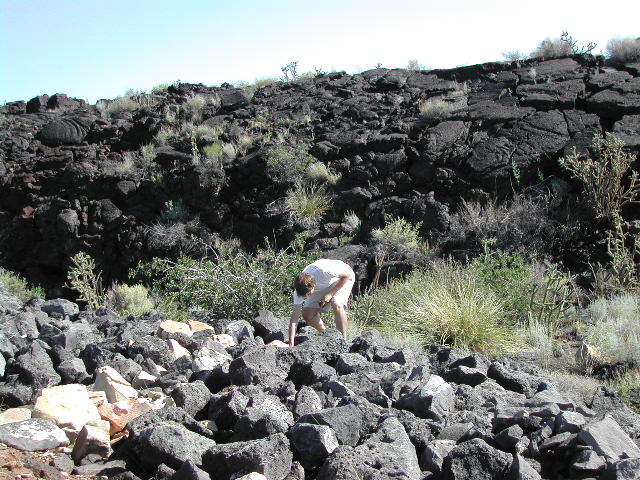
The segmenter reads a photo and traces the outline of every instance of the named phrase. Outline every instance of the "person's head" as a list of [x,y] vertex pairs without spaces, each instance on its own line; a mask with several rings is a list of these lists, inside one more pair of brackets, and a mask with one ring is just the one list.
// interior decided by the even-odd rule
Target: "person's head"
[[294,288],[297,294],[302,297],[306,297],[310,295],[315,290],[316,284],[316,280],[311,274],[303,272],[296,276],[294,283]]

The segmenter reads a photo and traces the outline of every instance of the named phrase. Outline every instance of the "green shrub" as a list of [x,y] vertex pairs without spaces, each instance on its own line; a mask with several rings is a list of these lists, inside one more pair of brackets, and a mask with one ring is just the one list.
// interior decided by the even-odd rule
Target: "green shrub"
[[636,62],[640,62],[640,38],[626,37],[628,38],[612,38],[607,44],[606,49],[606,53],[610,60],[620,64]]
[[206,145],[202,150],[204,157],[205,164],[209,165],[213,165],[217,167],[221,167],[223,162],[224,154],[224,148],[221,142],[217,142],[212,144]]
[[176,201],[170,200],[165,203],[165,208],[160,217],[161,221],[171,223],[181,222],[185,222],[190,218],[190,213],[188,209],[180,199]]
[[267,163],[266,168],[267,172],[272,179],[278,182],[294,184],[302,180],[309,164],[316,161],[314,157],[308,153],[309,146],[304,143],[299,143],[294,145],[280,145],[272,147],[268,150],[266,158]]
[[23,302],[26,302],[34,296],[38,296],[43,299],[45,298],[45,293],[43,288],[32,284],[19,275],[10,271],[0,267],[0,286],[4,287],[8,292],[18,298]]
[[212,258],[198,260],[183,256],[176,262],[162,258],[155,258],[151,263],[140,265],[134,274],[139,273],[153,281],[153,290],[177,304],[183,310],[206,309],[223,318],[242,319],[252,319],[259,309],[269,309],[277,315],[288,315],[291,311],[291,295],[293,278],[318,257],[315,252],[304,252],[305,237],[299,236],[285,249],[277,251],[268,245],[260,250],[253,256],[233,248],[219,247]]
[[286,199],[286,207],[291,216],[291,218],[294,222],[306,227],[316,226],[331,206],[331,196],[325,192],[323,188],[299,183],[288,191]]
[[419,232],[422,223],[413,224],[405,219],[400,217],[390,221],[381,229],[375,229],[372,233],[374,238],[387,247],[394,249],[403,248],[418,253],[427,254],[431,251],[428,242],[422,239]]
[[448,103],[440,99],[431,99],[420,102],[418,106],[419,113],[421,118],[428,121],[436,121],[441,120],[447,117],[449,113],[450,108]]
[[598,298],[589,305],[588,310],[591,316],[592,325],[587,325],[586,342],[596,348],[607,362],[619,362],[640,361],[640,296],[631,294],[623,294],[607,298]]
[[612,219],[612,214],[621,212],[623,206],[635,200],[640,192],[640,183],[637,172],[632,170],[627,183],[624,179],[636,159],[635,155],[626,153],[623,149],[625,143],[614,134],[606,132],[605,136],[595,134],[592,145],[597,159],[585,158],[578,154],[574,146],[572,154],[559,160],[560,165],[571,173],[584,184],[586,199],[593,207],[598,217]]
[[105,293],[102,287],[101,276],[101,272],[96,272],[95,263],[91,256],[83,252],[79,252],[70,258],[73,265],[68,274],[68,286],[79,293],[77,300],[86,303],[89,308],[94,310],[107,305]]
[[493,355],[506,351],[515,344],[516,339],[510,326],[505,323],[506,315],[503,301],[490,289],[481,283],[470,270],[452,262],[443,262],[435,265],[433,269],[428,271],[415,270],[403,280],[395,280],[358,298],[353,309],[353,321],[389,332],[395,332],[420,339],[423,344],[440,343]]
[[142,285],[138,284],[133,286],[125,285],[116,285],[107,293],[109,307],[115,310],[121,315],[133,315],[138,317],[150,310],[154,309],[154,302],[148,296],[148,290]]
[[472,261],[470,267],[473,274],[479,281],[494,292],[503,303],[505,310],[510,318],[513,325],[527,319],[530,310],[532,294],[534,286],[534,276],[532,267],[526,263],[522,255],[506,253],[502,251],[485,248],[485,253]]

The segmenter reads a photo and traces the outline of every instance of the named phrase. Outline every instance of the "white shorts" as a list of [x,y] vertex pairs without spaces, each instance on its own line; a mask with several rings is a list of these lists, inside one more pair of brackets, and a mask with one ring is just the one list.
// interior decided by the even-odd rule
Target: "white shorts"
[[[333,299],[336,303],[346,308],[355,282],[355,278],[350,278],[345,284],[345,285],[336,292]],[[304,299],[303,308],[319,308],[325,294],[330,291],[334,284],[325,289],[318,291],[316,291]],[[327,304],[320,310],[324,313],[329,313],[332,309],[331,304]]]

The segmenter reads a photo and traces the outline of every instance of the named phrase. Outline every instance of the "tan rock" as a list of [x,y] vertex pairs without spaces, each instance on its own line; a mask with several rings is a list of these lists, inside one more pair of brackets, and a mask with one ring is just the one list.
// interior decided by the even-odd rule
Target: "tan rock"
[[109,434],[113,436],[125,429],[128,422],[153,409],[151,405],[144,399],[131,399],[103,405],[98,408],[101,418],[109,423]]
[[86,387],[78,384],[67,384],[43,389],[42,394],[36,399],[35,406],[32,413],[32,418],[42,418],[50,421],[64,430],[71,438],[75,438],[85,424],[91,421],[100,420],[100,416],[97,408],[94,403],[90,400]]
[[103,404],[107,402],[106,395],[104,391],[88,391],[88,395],[90,400],[98,407]]
[[0,414],[0,426],[9,423],[13,423],[22,421],[30,419],[32,417],[32,413],[30,409],[24,408],[9,408]]
[[178,322],[170,320],[165,321],[161,322],[156,333],[160,337],[164,339],[169,339],[172,333],[181,333],[191,337],[192,331],[190,327],[187,323]]
[[211,333],[215,333],[215,329],[211,326],[205,323],[198,321],[193,320],[188,318],[187,322],[192,332],[196,332],[206,330],[211,331]]
[[235,345],[236,343],[235,339],[230,335],[228,334],[217,334],[212,336],[212,339],[217,342],[221,343],[225,348]]
[[285,348],[289,347],[289,344],[279,340],[274,340],[267,345],[270,345],[279,348]]
[[130,383],[123,378],[116,370],[108,366],[97,368],[96,373],[96,379],[94,385],[94,391],[104,391],[107,399],[110,403],[114,403],[123,400],[138,398],[138,392],[132,387]]
[[191,356],[190,352],[176,341],[170,338],[167,342],[169,349],[173,354],[175,359],[177,359],[181,357],[186,356],[190,357]]
[[111,453],[111,449],[109,427],[109,422],[104,421],[100,421],[107,426],[102,425],[98,426],[90,425],[85,425],[78,435],[71,454],[73,460],[77,463],[88,454],[97,454],[106,459]]

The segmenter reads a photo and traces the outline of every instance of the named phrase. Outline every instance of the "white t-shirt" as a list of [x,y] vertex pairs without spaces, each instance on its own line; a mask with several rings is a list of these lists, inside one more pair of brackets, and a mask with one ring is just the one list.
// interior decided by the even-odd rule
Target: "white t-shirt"
[[[350,275],[350,280],[354,280],[355,276],[351,267],[341,260],[323,259],[319,259],[304,268],[302,272],[310,274],[315,278],[316,282],[315,292],[319,293],[327,290],[340,279],[340,275],[347,273]],[[305,298],[298,295],[294,288],[293,295],[293,301],[294,305],[299,305],[303,303]]]

